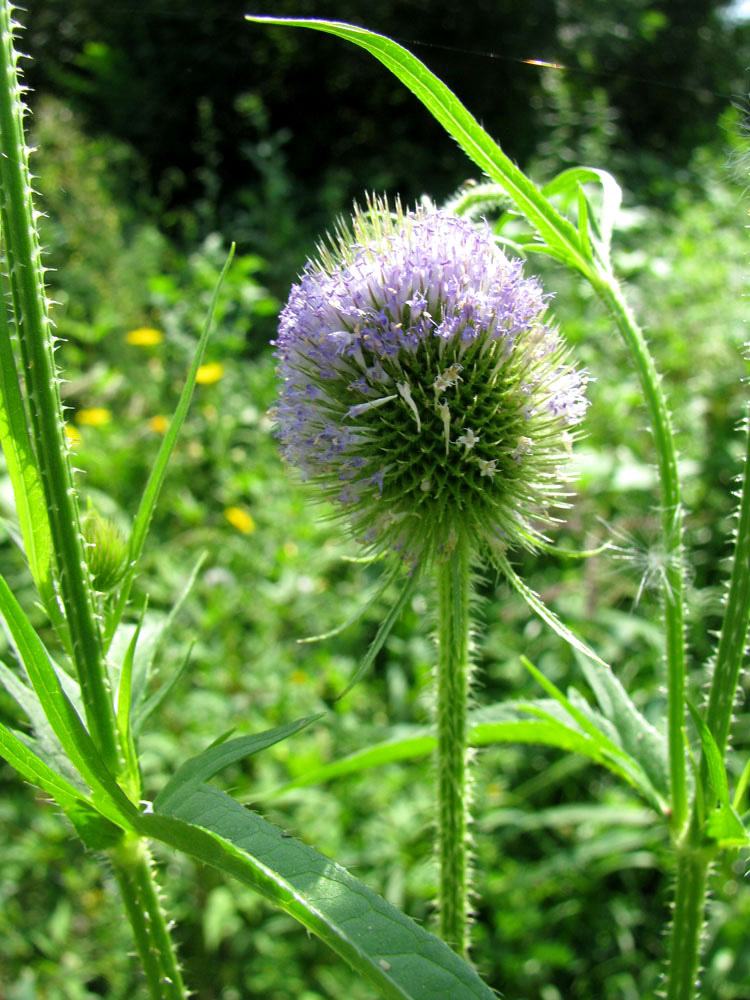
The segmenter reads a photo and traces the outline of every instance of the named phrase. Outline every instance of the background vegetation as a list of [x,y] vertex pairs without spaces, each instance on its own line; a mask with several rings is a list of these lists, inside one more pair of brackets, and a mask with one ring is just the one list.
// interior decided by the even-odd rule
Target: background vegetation
[[[156,652],[162,675],[176,669],[192,642],[191,667],[146,739],[143,766],[151,796],[177,761],[231,728],[245,734],[330,707],[326,721],[238,768],[226,778],[239,796],[340,862],[417,919],[429,920],[434,889],[429,808],[430,762],[420,760],[273,796],[273,789],[404,727],[429,720],[430,594],[418,593],[365,680],[342,703],[330,704],[364,653],[387,604],[377,602],[359,625],[320,645],[297,645],[297,638],[331,629],[364,603],[378,571],[349,561],[352,546],[328,525],[278,461],[269,412],[275,393],[270,348],[278,308],[319,234],[366,189],[443,199],[472,173],[462,155],[409,95],[368,57],[332,39],[243,24],[239,0],[110,4],[95,0],[37,0],[25,16],[37,176],[57,328],[66,341],[59,354],[83,494],[127,529],[230,241],[239,242],[205,372],[160,505],[135,606],[148,594],[153,635],[202,552],[208,553],[170,641]],[[270,0],[256,12],[337,17],[382,31],[414,48],[540,183],[574,162],[607,167],[627,189],[616,260],[665,376],[685,472],[691,596],[691,686],[700,699],[710,632],[717,625],[740,439],[747,255],[740,113],[750,55],[750,29],[715,2],[526,2],[383,0],[367,13],[353,0]],[[477,965],[490,984],[517,1000],[639,1000],[658,986],[668,891],[655,870],[665,846],[638,805],[587,764],[537,748],[483,750],[476,766]],[[649,715],[660,714],[662,669],[654,544],[655,480],[635,382],[613,329],[576,280],[534,260],[555,298],[554,311],[594,378],[577,494],[557,537],[568,549],[609,539],[625,551],[580,562],[523,558],[523,570],[532,585],[609,660]],[[0,855],[0,994],[7,1000],[141,997],[113,884],[55,814],[2,767],[0,813],[6,847]],[[364,1000],[372,994],[314,940],[247,890],[181,858],[163,855],[187,979],[202,999]],[[487,637],[479,651],[478,704],[532,691],[518,655],[523,651],[562,687],[579,674],[574,659],[503,585],[489,576],[480,588]],[[705,996],[722,1000],[750,998],[746,857],[715,872],[713,919],[707,933]],[[0,520],[0,564],[17,591],[30,599],[31,586],[7,528]],[[747,703],[738,707],[737,760],[750,745]],[[129,333],[146,327],[164,334],[159,343],[139,344]],[[0,471],[0,514],[11,518],[9,488]],[[13,719],[14,706],[0,693],[0,718]]]

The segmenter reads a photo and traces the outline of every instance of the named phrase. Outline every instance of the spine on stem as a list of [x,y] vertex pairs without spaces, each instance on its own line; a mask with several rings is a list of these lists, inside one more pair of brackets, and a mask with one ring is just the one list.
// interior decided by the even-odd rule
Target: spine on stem
[[439,925],[441,937],[458,952],[465,955],[470,942],[469,925],[470,862],[469,857],[470,784],[468,776],[467,718],[471,666],[469,654],[470,620],[470,572],[468,547],[460,542],[445,560],[437,564],[438,614],[437,745],[439,904]]

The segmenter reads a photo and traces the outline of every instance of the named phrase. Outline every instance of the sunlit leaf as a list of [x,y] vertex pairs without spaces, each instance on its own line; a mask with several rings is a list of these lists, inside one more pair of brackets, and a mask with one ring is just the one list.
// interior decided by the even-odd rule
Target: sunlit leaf
[[225,767],[273,745],[297,733],[323,716],[317,715],[298,720],[292,723],[260,733],[231,740],[223,740],[213,744],[203,752],[183,763],[159,794],[154,804],[157,810],[168,811],[177,800],[190,793]]
[[591,263],[586,257],[575,227],[559,214],[539,190],[507,156],[467,110],[452,91],[418,59],[402,46],[388,38],[357,26],[326,20],[263,17],[247,15],[247,19],[254,22],[311,28],[332,34],[359,45],[384,64],[415,95],[482,170],[505,191],[518,208],[529,220],[546,242],[549,252],[585,274],[592,273]]
[[248,884],[314,932],[384,997],[394,1000],[495,1000],[495,993],[481,981],[475,971],[443,943],[367,888],[340,866],[243,807],[219,789],[203,785],[184,796],[174,797],[167,816],[163,813],[143,814],[139,820],[142,833],[176,848]]

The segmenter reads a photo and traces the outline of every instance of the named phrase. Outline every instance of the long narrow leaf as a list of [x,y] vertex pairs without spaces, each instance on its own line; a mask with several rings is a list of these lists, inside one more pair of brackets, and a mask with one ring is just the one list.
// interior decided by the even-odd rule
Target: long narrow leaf
[[149,477],[134,521],[129,544],[129,567],[121,585],[116,606],[108,625],[104,648],[108,647],[125,610],[153,514],[166,474],[168,463],[189,408],[194,390],[198,371],[202,361],[212,326],[215,309],[223,282],[234,255],[233,244],[222,270],[213,293],[195,353],[176,409],[161,445]]
[[343,632],[350,626],[362,618],[369,608],[377,601],[396,578],[401,567],[397,564],[390,573],[384,573],[371,596],[366,600],[360,608],[341,624],[326,632],[296,640],[301,644],[310,643],[325,640]]
[[688,708],[700,737],[708,774],[708,786],[713,795],[706,795],[703,804],[708,811],[706,819],[706,833],[722,847],[750,847],[750,837],[734,807],[729,798],[728,777],[719,749],[710,730],[695,706],[688,700]]
[[139,827],[143,834],[159,840],[225,872],[251,886],[320,937],[360,975],[389,1000],[496,1000],[493,991],[447,946],[375,894],[344,869],[251,812],[215,787],[203,786],[174,802],[169,814],[156,813],[140,816]]
[[247,20],[259,23],[311,28],[335,35],[362,47],[386,66],[424,105],[472,159],[493,180],[501,186],[543,237],[552,253],[587,275],[593,273],[591,262],[585,257],[576,228],[558,213],[537,188],[513,163],[461,103],[452,91],[418,59],[402,46],[386,37],[357,26],[326,20],[248,16]]
[[[575,713],[575,707],[558,691],[557,698],[502,703],[483,707],[472,712],[469,718],[469,744],[474,747],[511,743],[543,745],[582,755],[598,765],[603,766],[638,789],[647,801],[662,815],[665,807],[665,801],[636,762],[631,760],[603,731],[608,722],[591,709],[581,715],[581,724],[571,717],[568,705]],[[261,797],[280,795],[295,789],[321,783],[392,763],[424,757],[435,751],[436,739],[426,727],[410,727],[389,739],[302,774],[284,786],[271,790]]]
[[410,598],[416,586],[419,575],[415,572],[409,575],[402,590],[381,624],[363,660],[342,692],[337,696],[336,700],[343,698],[355,685],[371,666],[391,631],[403,609]]
[[26,556],[35,584],[46,609],[55,604],[51,567],[51,535],[41,478],[30,437],[10,335],[5,302],[0,302],[0,439],[14,495],[15,505]]
[[666,799],[669,794],[669,779],[668,750],[665,737],[653,727],[637,708],[614,673],[609,669],[580,657],[580,666],[595,696],[602,714],[613,726],[623,749],[640,764],[654,786]]
[[0,723],[0,755],[28,781],[52,797],[72,823],[80,837],[89,848],[102,851],[112,846],[122,838],[122,828],[109,820],[91,803],[89,799],[25,745],[17,735]]
[[50,795],[64,809],[72,809],[83,803],[88,803],[87,797],[63,776],[59,774],[24,744],[17,734],[0,722],[0,754],[24,779]]
[[293,723],[257,734],[246,736],[212,745],[200,754],[183,763],[159,794],[154,804],[155,810],[168,812],[175,802],[185,796],[189,795],[199,786],[224,768],[292,736],[323,716],[321,714],[297,720]]
[[721,633],[712,679],[706,721],[719,749],[720,755],[724,753],[728,738],[741,668],[747,646],[748,628],[750,624],[750,510],[750,417],[746,422],[746,449],[739,515],[736,533],[731,576]]
[[568,644],[598,664],[609,669],[607,664],[582,640],[571,631],[542,601],[538,596],[514,571],[505,553],[498,549],[493,549],[492,557],[507,579],[512,586],[526,602],[530,608]]
[[603,758],[608,762],[608,766],[635,787],[658,812],[663,815],[667,813],[667,804],[663,795],[657,790],[639,762],[614,741],[606,731],[608,721],[598,719],[586,705],[577,706],[547,678],[525,657],[521,657],[523,664],[542,687],[566,712],[582,730],[588,736],[596,743]]
[[542,188],[542,192],[548,199],[561,194],[572,194],[577,197],[581,185],[592,182],[601,185],[603,200],[599,217],[592,216],[588,221],[596,223],[597,248],[603,264],[609,269],[609,256],[614,224],[622,202],[622,192],[618,183],[607,171],[597,168],[581,166],[567,169]]
[[110,819],[127,824],[135,809],[116,783],[103,761],[98,750],[71,702],[63,690],[48,653],[11,592],[4,578],[0,575],[0,613],[21,662],[52,729],[71,761],[82,777],[97,795],[97,804]]

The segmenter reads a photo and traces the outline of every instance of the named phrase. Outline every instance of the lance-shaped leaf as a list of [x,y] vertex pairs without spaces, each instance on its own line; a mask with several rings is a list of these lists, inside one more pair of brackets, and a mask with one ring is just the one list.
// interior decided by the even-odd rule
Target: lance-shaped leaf
[[525,657],[521,657],[523,663],[526,668],[543,688],[599,747],[601,754],[608,762],[608,766],[639,791],[648,802],[662,815],[666,815],[668,811],[665,796],[655,787],[639,762],[622,746],[617,732],[606,719],[599,717],[579,694],[572,690],[570,698],[562,692]]
[[96,809],[85,795],[32,751],[24,742],[21,736],[0,723],[0,755],[28,781],[52,797],[70,820],[84,843],[91,849],[102,850],[112,846],[121,839],[123,830],[111,822]]
[[362,47],[387,67],[415,95],[477,165],[494,181],[500,185],[542,236],[550,253],[587,275],[593,275],[591,261],[587,258],[578,233],[570,221],[562,217],[533,183],[506,155],[446,85],[404,47],[386,37],[357,26],[327,20],[247,16],[248,20],[260,23],[311,28],[335,35]]
[[708,779],[708,788],[703,791],[703,810],[709,810],[705,820],[705,833],[721,847],[750,847],[750,836],[729,798],[728,777],[716,742],[709,728],[694,705],[688,700],[688,708],[700,736]]
[[495,1000],[495,993],[481,981],[476,972],[443,943],[374,893],[340,866],[243,807],[219,789],[205,785],[171,801],[168,815],[158,812],[140,816],[140,832],[180,850],[248,884],[316,934],[389,1000]]
[[0,616],[19,659],[23,665],[32,687],[54,733],[74,766],[93,792],[97,807],[112,820],[128,827],[130,817],[137,814],[135,808],[119,787],[107,767],[70,699],[63,688],[47,651],[10,590],[4,578],[0,575]]
[[51,536],[40,472],[35,458],[22,397],[19,376],[11,343],[6,306],[4,300],[0,305],[0,440],[13,490],[16,511],[23,541],[23,546],[33,578],[46,609],[56,607],[52,577],[51,550]]
[[320,714],[298,720],[290,724],[260,733],[214,744],[198,755],[183,763],[159,794],[154,804],[155,810],[168,811],[173,804],[189,794],[225,767],[273,745],[295,734],[323,716]]
[[[588,242],[593,239],[594,246],[601,261],[608,270],[610,266],[610,249],[615,220],[619,211],[622,199],[622,191],[616,180],[606,171],[600,169],[580,166],[565,170],[542,188],[542,193],[548,198],[559,196],[576,198],[579,203],[579,232],[583,241]],[[601,186],[602,196],[601,211],[597,217],[584,193],[582,185],[596,182]]]
[[[543,745],[582,755],[598,765],[603,766],[638,789],[652,807],[662,815],[665,809],[665,798],[653,785],[639,763],[628,755],[617,742],[617,733],[602,715],[587,705],[576,706],[555,687],[555,698],[500,703],[475,710],[469,716],[469,744],[474,747],[511,743]],[[436,738],[427,727],[408,727],[392,737],[301,775],[282,787],[271,790],[261,797],[278,795],[297,788],[321,783],[389,764],[426,756],[435,751]]]
[[105,645],[108,649],[125,610],[156,505],[166,475],[167,467],[181,428],[189,409],[196,383],[198,371],[202,361],[212,326],[215,309],[220,291],[234,254],[233,244],[215,287],[197,346],[176,409],[158,452],[150,474],[134,521],[130,538],[128,570],[121,584],[116,605],[107,624]]
[[595,696],[602,714],[612,725],[617,734],[618,741],[624,750],[639,763],[653,785],[666,800],[669,794],[669,767],[666,737],[653,727],[637,708],[612,670],[599,664],[577,657],[580,666]]

